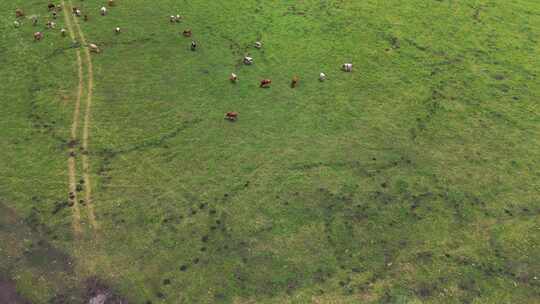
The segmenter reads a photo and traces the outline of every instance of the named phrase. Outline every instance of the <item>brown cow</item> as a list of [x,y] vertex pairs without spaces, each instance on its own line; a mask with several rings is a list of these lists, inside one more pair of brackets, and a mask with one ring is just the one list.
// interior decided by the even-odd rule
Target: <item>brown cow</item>
[[298,76],[294,76],[291,82],[291,88],[295,88],[298,84],[299,82],[299,78]]
[[86,14],[84,14],[83,19],[85,21],[89,21],[89,16]]
[[24,17],[25,15],[24,11],[21,9],[16,9],[15,13],[17,18]]
[[51,11],[55,9],[56,7],[53,3],[49,3],[48,6],[48,10]]
[[35,41],[39,41],[43,39],[44,35],[42,32],[36,32],[33,34],[34,40]]
[[264,79],[260,81],[260,88],[269,88],[271,83],[273,82],[269,79]]
[[108,0],[108,4],[110,7],[115,6],[115,1],[113,0]]
[[192,31],[191,29],[187,29],[183,31],[183,36],[187,37],[191,37],[192,35]]
[[236,112],[227,112],[225,115],[225,119],[230,121],[233,122],[237,120],[238,118],[238,113]]

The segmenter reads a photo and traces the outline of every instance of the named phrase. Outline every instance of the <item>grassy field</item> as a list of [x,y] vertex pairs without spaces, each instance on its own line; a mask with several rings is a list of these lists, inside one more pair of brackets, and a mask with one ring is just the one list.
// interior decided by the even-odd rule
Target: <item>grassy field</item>
[[[97,287],[135,303],[540,303],[540,42],[540,2],[532,0],[391,0],[173,1],[119,0],[104,18],[98,13],[105,0],[65,0],[65,13],[74,5],[90,16],[88,21],[60,13],[56,30],[43,29],[48,16],[46,0],[0,0],[0,300],[4,281],[31,303],[85,303]],[[16,7],[27,12],[20,28],[14,28]],[[227,110],[241,113],[235,124],[222,119]],[[185,17],[181,23],[171,24],[167,16],[178,13]],[[60,35],[60,27],[72,29],[75,41]],[[352,74],[339,71],[345,61],[355,64]],[[271,89],[257,88],[262,78],[272,78]],[[87,44],[96,43],[103,53],[88,54]],[[241,65],[246,53],[255,58],[254,66]],[[42,29],[45,39],[34,43],[32,33]],[[298,88],[288,86],[295,74],[301,78]],[[241,79],[236,85],[227,80],[232,71]],[[200,43],[197,52],[189,51],[191,39]],[[39,26],[31,26],[30,15],[39,15]],[[180,32],[193,28],[193,38],[184,38]],[[317,81],[320,71],[329,75],[326,82]],[[76,187],[76,201],[69,198],[70,187]],[[258,39],[265,44],[261,50],[252,47]],[[120,35],[113,33],[116,26],[123,28]],[[80,98],[80,116],[74,114]]]

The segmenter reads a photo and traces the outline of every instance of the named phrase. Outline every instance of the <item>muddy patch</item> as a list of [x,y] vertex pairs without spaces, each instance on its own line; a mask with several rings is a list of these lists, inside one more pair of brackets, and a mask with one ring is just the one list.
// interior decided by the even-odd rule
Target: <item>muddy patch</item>
[[30,302],[25,300],[16,292],[16,288],[15,284],[11,281],[1,278],[0,279],[0,303],[9,304],[30,304]]
[[86,281],[86,299],[85,303],[94,304],[128,304],[128,301],[120,296],[116,293],[108,286],[97,278],[91,278]]
[[[41,227],[42,223],[38,219],[37,210],[32,210],[26,217],[22,217],[14,210],[0,202],[0,262],[0,304],[23,304],[30,303],[17,293],[17,287],[14,281],[9,278],[20,269],[30,270],[37,275],[47,277],[48,285],[57,292],[49,298],[47,303],[64,304],[64,303],[123,304],[129,303],[105,283],[96,278],[92,278],[82,281],[70,278],[75,278],[74,260],[67,254],[49,242],[45,228]],[[6,256],[1,253],[11,248],[11,254]]]

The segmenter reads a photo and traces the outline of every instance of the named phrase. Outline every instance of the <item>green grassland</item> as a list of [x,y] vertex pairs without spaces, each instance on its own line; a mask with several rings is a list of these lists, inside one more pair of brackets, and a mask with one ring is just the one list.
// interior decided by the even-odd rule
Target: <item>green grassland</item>
[[[20,294],[34,303],[81,303],[85,299],[84,282],[94,277],[131,303],[540,303],[540,281],[540,2],[532,0],[314,0],[292,1],[119,0],[106,17],[98,16],[99,9],[106,1],[72,0],[91,16],[89,22],[79,21],[88,42],[97,43],[104,52],[92,55],[94,83],[89,150],[94,211],[101,229],[95,231],[88,222],[88,206],[81,205],[83,237],[74,237],[72,209],[68,204],[68,144],[78,80],[75,49],[84,49],[54,30],[45,30],[44,41],[34,42],[31,34],[42,27],[47,14],[45,0],[0,0],[0,275],[14,281]],[[15,8],[42,16],[36,28],[26,19],[20,28],[14,28]],[[192,53],[189,40],[178,33],[190,27],[201,48]],[[241,113],[235,124],[222,119],[227,110]],[[170,24],[167,16],[179,13],[185,18],[180,24]],[[270,89],[258,89],[258,81],[270,77],[273,83]],[[242,66],[241,59],[248,52],[255,60],[254,66]],[[340,72],[341,63],[354,62],[354,73]],[[237,85],[227,81],[231,71],[240,76]],[[301,84],[293,90],[288,84],[298,74]],[[320,71],[329,75],[326,82],[317,81]],[[259,51],[252,44],[259,39],[265,44]],[[115,26],[123,28],[120,36],[112,32]],[[65,26],[61,15],[57,27]]]

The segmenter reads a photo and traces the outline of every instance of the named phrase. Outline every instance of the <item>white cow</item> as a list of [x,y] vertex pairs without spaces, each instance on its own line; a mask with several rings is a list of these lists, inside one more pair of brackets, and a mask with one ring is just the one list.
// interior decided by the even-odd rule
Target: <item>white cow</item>
[[62,28],[60,31],[62,36],[65,37],[67,33],[66,29]]
[[99,47],[95,44],[90,43],[88,46],[90,51],[91,52],[96,53],[100,53],[100,51]]
[[351,63],[344,63],[342,66],[343,71],[348,72],[352,72],[353,64]]
[[121,28],[120,27],[116,27],[115,29],[115,33],[118,34],[121,32]]
[[107,14],[107,8],[103,6],[103,7],[100,8],[100,13],[103,17],[104,16]]
[[255,43],[255,48],[259,49],[262,48],[262,42],[258,41],[256,42]]
[[35,41],[39,41],[43,39],[44,35],[42,32],[36,32],[33,34],[34,40]]
[[14,27],[19,28],[21,25],[22,24],[18,21],[14,21]]
[[253,58],[248,56],[244,57],[244,61],[243,59],[244,64],[249,65],[253,64]]
[[319,76],[319,79],[321,82],[326,80],[326,78],[327,78],[325,73],[321,72]]

